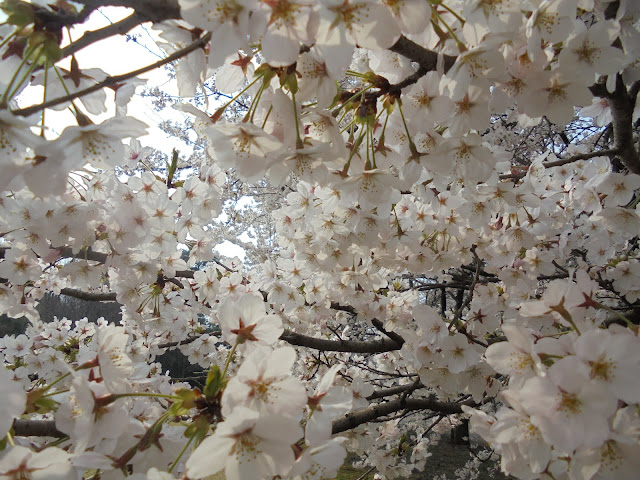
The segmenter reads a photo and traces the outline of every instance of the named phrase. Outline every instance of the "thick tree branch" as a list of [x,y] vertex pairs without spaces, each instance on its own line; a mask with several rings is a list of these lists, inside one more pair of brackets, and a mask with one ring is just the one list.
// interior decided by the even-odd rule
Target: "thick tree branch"
[[[78,253],[73,253],[72,247],[59,247],[52,250],[58,250],[60,257],[80,259],[94,261],[105,264],[110,254],[100,252],[96,252],[91,249],[91,247],[85,249],[81,249]],[[175,278],[194,278],[194,270],[178,270],[175,274]],[[219,263],[218,260],[213,260]]]
[[58,248],[54,248],[51,250],[58,250],[60,257],[94,261],[104,264],[108,259],[109,255],[105,253],[93,251],[91,247],[85,249],[81,249],[78,253],[73,253],[73,249],[70,247],[62,247]]
[[77,13],[70,11],[60,10],[56,11],[45,7],[31,4],[30,6],[33,10],[34,18],[34,23],[38,29],[43,30],[61,35],[61,30],[66,27],[71,27],[74,25],[83,23],[98,7],[97,5],[87,6]]
[[103,293],[101,292],[88,292],[80,290],[69,288],[62,288],[59,294],[72,297],[82,300],[87,301],[116,301],[116,293],[112,292]]
[[28,116],[47,108],[65,103],[107,87],[115,86],[125,81],[179,59],[200,48],[203,48],[210,40],[212,34],[207,34],[185,47],[154,63],[125,74],[114,76],[109,76],[101,82],[70,94],[28,107],[11,111],[12,114],[20,116]]
[[134,9],[137,13],[143,16],[148,20],[155,23],[171,19],[176,19],[180,18],[180,6],[177,0],[74,0],[75,2],[91,7],[117,6]]
[[425,387],[421,382],[415,383],[416,382],[408,384],[377,390],[367,397],[365,398],[368,400],[372,400],[386,397],[401,393],[404,393],[409,391],[413,391]]
[[[560,159],[553,161],[543,162],[542,165],[546,168],[561,166],[579,161],[604,156],[611,157],[618,154],[618,149],[608,149],[606,150],[601,150],[573,155],[569,157]],[[500,179],[518,179],[523,177],[527,174],[523,172],[524,173],[508,174],[500,175]]]
[[[321,351],[327,351],[357,353],[368,353],[373,354],[399,350],[402,345],[390,339],[379,339],[362,341],[358,340],[332,340],[317,338],[285,330],[280,339],[292,345],[305,347],[315,349]],[[191,343],[197,339],[199,335],[177,342],[169,342],[158,345],[161,348],[168,348]]]
[[630,172],[640,174],[640,156],[634,143],[633,134],[633,113],[635,106],[635,101],[633,101],[634,92],[636,85],[632,86],[632,93],[628,92],[621,75],[618,74],[616,78],[616,86],[614,92],[608,92],[606,84],[602,81],[590,87],[592,95],[608,99],[613,119],[614,148],[621,161]]
[[612,157],[619,152],[615,149],[611,149],[607,150],[602,150],[586,153],[573,155],[573,156],[563,159],[559,159],[555,161],[543,162],[543,166],[546,168],[561,166],[578,161],[582,160],[586,160],[597,157],[604,156]]
[[469,292],[463,303],[461,303],[454,313],[454,317],[452,321],[451,320],[451,325],[456,325],[456,323],[461,317],[463,310],[468,307],[472,300],[474,292],[474,289],[478,281],[482,265],[482,261],[478,256],[476,252],[477,247],[474,243],[470,250],[474,257],[476,263],[475,267],[475,271],[469,288]]
[[[349,413],[344,416],[333,421],[331,433],[335,434],[355,428],[360,425],[399,411],[428,410],[446,415],[462,413],[462,405],[472,406],[476,403],[471,400],[458,403],[454,403],[437,401],[434,397],[423,399],[406,399],[398,398],[394,400],[374,405]],[[67,435],[57,429],[53,420],[25,420],[19,419],[14,421],[13,427],[16,436],[40,436],[61,438]]]
[[391,414],[400,411],[429,410],[447,415],[452,414],[462,413],[462,405],[472,406],[476,404],[471,400],[459,403],[439,402],[433,396],[425,399],[408,399],[398,398],[388,402],[381,403],[348,413],[344,416],[333,421],[332,429],[332,433],[335,434],[355,428],[360,425]]
[[137,12],[119,21],[100,29],[86,32],[82,37],[63,48],[61,58],[65,58],[92,44],[115,35],[124,35],[129,31],[148,20],[141,14]]
[[331,302],[330,307],[331,309],[335,310],[342,311],[355,315],[357,314],[354,307],[346,305],[342,305],[337,302]]
[[181,341],[168,342],[164,343],[158,345],[159,348],[169,348],[181,345],[186,345],[191,343],[198,339],[202,335],[197,335],[189,337]]
[[387,331],[384,327],[382,322],[378,319],[373,318],[372,321],[373,326],[379,331],[385,335],[390,339],[396,343],[401,346],[406,342],[403,337],[396,333],[391,331]]
[[389,338],[362,341],[358,340],[331,340],[312,337],[288,331],[283,334],[280,339],[292,345],[307,347],[321,351],[347,352],[354,353],[369,353],[373,354],[399,350],[403,345]]
[[13,428],[16,436],[27,437],[27,436],[50,437],[61,438],[67,435],[56,428],[55,421],[51,420],[32,420],[16,419],[13,424]]
[[[428,72],[436,70],[438,55],[437,53],[425,48],[410,40],[403,35],[398,40],[389,50],[399,54],[418,64],[419,68],[418,72],[402,82],[406,82],[417,74],[417,78],[403,87],[416,82],[422,76]],[[453,65],[457,58],[456,56],[444,55],[444,72],[446,73]]]

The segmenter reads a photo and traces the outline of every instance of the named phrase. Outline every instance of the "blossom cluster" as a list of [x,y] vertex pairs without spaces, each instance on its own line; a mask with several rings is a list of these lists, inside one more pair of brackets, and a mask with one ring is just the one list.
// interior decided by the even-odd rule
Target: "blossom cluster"
[[[185,102],[175,107],[192,116],[202,153],[197,163],[179,166],[177,151],[163,168],[147,164],[149,150],[139,142],[148,127],[127,108],[140,80],[82,67],[72,53],[105,31],[64,44],[62,27],[80,23],[93,7],[1,1],[0,50],[0,302],[2,313],[30,320],[26,333],[0,338],[0,478],[201,479],[223,471],[229,480],[252,478],[301,480],[333,478],[350,449],[387,479],[399,478],[427,465],[434,427],[445,417],[470,418],[472,427],[501,455],[501,470],[521,479],[634,478],[640,446],[640,347],[638,320],[640,293],[640,159],[637,146],[640,40],[640,8],[633,0],[319,0],[228,0],[144,2],[132,19],[151,20],[182,97],[193,97],[211,82],[230,100],[213,111]],[[269,183],[283,203],[271,213],[274,249],[259,263],[220,259],[214,251],[229,183]],[[47,293],[121,304],[121,325],[75,319],[42,323],[35,307]],[[178,349],[203,370],[195,385],[170,378],[155,359],[169,349]],[[56,132],[45,113],[50,108],[71,109],[77,124]],[[44,103],[25,107],[23,93],[44,90]],[[247,106],[240,122],[227,113],[240,98]],[[112,104],[101,87],[114,89]]]

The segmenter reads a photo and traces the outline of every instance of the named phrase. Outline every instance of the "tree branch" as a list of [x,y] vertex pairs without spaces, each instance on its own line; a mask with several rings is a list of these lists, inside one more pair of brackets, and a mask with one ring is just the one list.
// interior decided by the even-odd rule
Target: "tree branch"
[[435,399],[435,395],[425,399],[415,399],[411,398],[407,399],[398,398],[388,402],[381,403],[348,413],[342,417],[333,421],[332,428],[332,433],[335,434],[355,428],[360,425],[402,410],[408,411],[421,410],[429,410],[447,415],[452,414],[462,413],[462,405],[472,406],[476,404],[471,400],[459,403],[440,402]]
[[58,250],[60,257],[94,261],[104,264],[108,260],[109,254],[93,251],[91,247],[85,249],[81,249],[78,253],[73,253],[73,249],[70,247],[62,247],[58,248],[52,248],[52,250]]
[[369,353],[373,354],[399,350],[403,345],[391,339],[385,338],[380,339],[363,341],[357,340],[330,340],[312,337],[288,331],[283,334],[280,339],[292,345],[307,347],[321,351],[347,352],[354,353]]
[[372,321],[373,326],[379,331],[388,337],[393,341],[399,345],[402,346],[405,342],[404,338],[398,334],[394,332],[385,330],[382,322],[378,319],[374,318]]
[[162,59],[154,63],[125,74],[114,76],[109,76],[102,81],[94,85],[67,95],[28,107],[11,111],[12,114],[22,116],[28,116],[47,108],[65,103],[75,99],[102,89],[102,88],[114,86],[125,81],[179,59],[200,48],[204,47],[210,40],[211,34],[207,33],[204,36],[185,47]]
[[[472,400],[458,403],[453,403],[437,401],[434,396],[424,399],[398,399],[374,405],[348,413],[344,416],[333,421],[331,433],[335,434],[352,429],[362,424],[393,413],[399,411],[431,410],[445,415],[462,413],[462,405],[476,405]],[[53,420],[32,420],[16,419],[12,425],[16,436],[38,436],[62,438],[67,435],[57,429]]]
[[453,320],[451,321],[451,325],[456,325],[457,322],[461,317],[463,310],[468,307],[472,300],[474,292],[474,289],[478,281],[482,265],[482,261],[478,256],[476,252],[477,247],[474,243],[470,250],[474,257],[476,263],[476,267],[473,278],[469,287],[469,292],[463,303],[462,302],[456,310],[454,314]]
[[135,27],[147,21],[144,15],[137,12],[117,22],[100,29],[86,32],[82,37],[63,48],[61,58],[65,58],[94,43],[105,39],[115,35],[123,35]]
[[[280,339],[292,345],[310,348],[321,351],[327,351],[357,353],[368,353],[373,354],[399,350],[403,346],[390,339],[380,339],[363,341],[357,340],[332,340],[317,338],[289,331],[285,331],[281,336]],[[159,348],[170,348],[175,346],[188,344],[196,340],[201,335],[197,335],[178,342],[169,342],[158,345]]]
[[[404,80],[401,84],[397,84],[396,87],[408,81],[416,76],[414,80],[407,84],[402,86],[401,88],[417,81],[422,76],[428,72],[436,70],[438,58],[438,53],[425,48],[410,40],[403,35],[398,40],[389,50],[395,53],[402,55],[410,60],[419,64],[419,70],[413,75]],[[457,58],[456,56],[444,55],[444,72],[446,73],[453,65]]]
[[619,151],[616,149],[611,149],[607,150],[601,150],[587,153],[577,154],[567,158],[563,159],[559,159],[555,161],[543,162],[543,166],[546,168],[561,166],[578,161],[583,160],[587,160],[593,158],[602,156],[606,156],[610,157],[616,155]]
[[129,8],[133,9],[150,21],[155,23],[171,19],[180,19],[180,6],[177,0],[73,0],[76,2],[91,7],[116,6]]
[[61,438],[67,436],[65,433],[61,432],[56,428],[55,421],[51,420],[35,420],[15,419],[13,425],[13,429],[15,433],[15,436],[27,437],[27,436],[50,437]]
[[169,348],[181,345],[186,345],[191,343],[198,339],[202,335],[198,335],[194,336],[188,337],[187,338],[181,341],[168,342],[164,343],[158,345],[158,348]]
[[73,297],[81,300],[88,301],[116,301],[116,293],[112,292],[102,293],[104,292],[88,292],[80,290],[69,288],[63,288],[60,292],[61,296],[62,295]]
[[613,93],[608,92],[605,82],[601,81],[591,86],[590,90],[594,96],[608,99],[613,119],[614,147],[623,164],[633,173],[640,174],[640,156],[635,146],[633,138],[633,113],[635,106],[635,102],[631,100],[634,88],[632,85],[632,95],[628,92],[620,74],[616,75],[616,87]]
[[372,400],[382,398],[393,395],[410,391],[413,391],[424,387],[424,385],[418,381],[413,383],[387,388],[374,391],[374,392],[365,399]]
[[[586,160],[602,156],[612,157],[618,154],[620,150],[616,149],[599,150],[591,152],[578,154],[565,158],[547,162],[543,162],[542,165],[546,168],[561,166],[582,160]],[[499,179],[517,179],[522,178],[527,174],[523,172],[524,173],[508,174],[500,175]]]

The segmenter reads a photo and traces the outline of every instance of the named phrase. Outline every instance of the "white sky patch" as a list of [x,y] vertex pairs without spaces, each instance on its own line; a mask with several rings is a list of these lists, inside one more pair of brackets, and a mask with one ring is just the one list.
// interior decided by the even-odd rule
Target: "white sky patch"
[[232,258],[237,256],[242,261],[244,261],[246,254],[245,250],[239,246],[227,240],[224,241],[224,242],[216,246],[214,249],[216,251],[221,255],[227,257]]
[[[98,68],[113,76],[127,73],[154,63],[167,56],[155,43],[159,38],[150,28],[151,24],[144,24],[130,31],[127,35],[116,35],[97,42],[75,53],[80,69]],[[159,112],[154,109],[152,99],[141,95],[145,86],[139,86],[128,107],[128,114],[143,121],[149,126],[147,135],[137,138],[144,145],[148,145],[169,154],[173,148],[188,154],[191,148],[176,138],[169,137],[157,125],[163,121],[181,122],[190,117],[186,114],[169,108]],[[119,7],[103,7],[91,14],[83,24],[75,26],[71,31],[71,39],[77,40],[87,31],[95,31],[117,22],[130,15],[134,10]],[[147,82],[146,87],[157,87],[169,95],[177,97],[178,91],[175,82],[164,68],[160,68],[138,76]],[[66,126],[77,125],[73,113],[67,109],[62,111],[47,110],[46,124],[50,131],[49,139],[59,135]],[[41,102],[43,97],[43,87],[30,87],[18,97],[18,103],[21,108]],[[98,116],[89,115],[93,122],[99,123],[114,116],[115,108],[112,89],[106,88],[108,112]],[[60,68],[70,69],[71,57],[59,63]],[[65,30],[62,46],[69,44],[69,36]]]

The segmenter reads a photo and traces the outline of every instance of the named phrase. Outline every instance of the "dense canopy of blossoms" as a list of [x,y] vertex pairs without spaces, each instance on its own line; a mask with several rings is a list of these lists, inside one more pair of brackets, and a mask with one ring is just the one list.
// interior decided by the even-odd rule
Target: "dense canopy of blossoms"
[[[638,150],[640,71],[640,4],[634,0],[123,0],[35,1],[0,1],[0,312],[30,320],[25,334],[0,338],[0,479],[201,479],[224,470],[227,479],[332,479],[350,450],[386,479],[400,478],[429,464],[426,448],[440,420],[465,421],[500,455],[502,471],[521,479],[636,479],[640,460],[640,157]],[[139,140],[148,126],[126,108],[140,81],[136,76],[171,63],[179,90],[203,148],[198,164],[181,165],[176,152],[162,169],[152,166]],[[275,229],[272,248],[259,263],[218,258],[214,224],[223,207],[229,178],[248,183],[269,181],[284,200],[270,215]],[[154,31],[167,57],[129,74],[115,75],[80,65],[74,53],[144,23]],[[122,304],[121,325],[66,318],[43,324],[35,307],[46,293]],[[198,387],[165,374],[155,358],[176,347],[206,371]],[[134,8],[122,21],[81,35],[66,35],[103,5]],[[211,107],[186,101],[212,80],[231,100]],[[54,129],[46,113],[69,108],[77,124]],[[240,99],[246,107],[240,116],[231,113]]]

